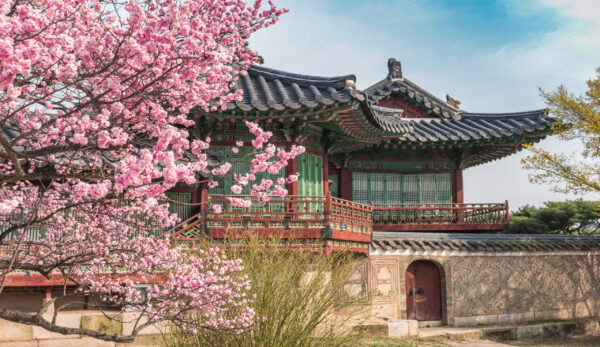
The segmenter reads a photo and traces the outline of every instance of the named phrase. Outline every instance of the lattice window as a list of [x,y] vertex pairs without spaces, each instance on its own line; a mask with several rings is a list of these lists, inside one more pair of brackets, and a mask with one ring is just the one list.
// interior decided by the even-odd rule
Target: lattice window
[[408,174],[403,176],[403,182],[402,201],[398,202],[407,203],[418,203],[421,201],[419,191],[419,174]]
[[361,203],[370,203],[369,195],[370,189],[369,173],[363,172],[353,172],[352,179],[352,195],[353,201]]
[[427,203],[431,203],[436,202],[436,177],[434,173],[425,173],[419,175],[420,197],[420,202]]
[[386,189],[388,197],[388,202],[399,202],[403,201],[403,175],[398,173],[390,173],[386,174],[387,184]]
[[425,173],[413,174],[391,173],[353,172],[353,201],[364,203],[373,203],[377,204],[384,203],[452,203],[452,186],[450,173]]
[[443,203],[452,203],[452,190],[451,173],[435,173],[436,179],[436,202]]
[[174,201],[169,203],[169,213],[176,213],[180,220],[180,221],[184,221],[192,217],[192,210],[193,206],[191,205],[192,201],[192,194],[189,192],[176,192],[170,191],[165,193],[169,199]]
[[387,200],[387,196],[385,186],[386,186],[385,181],[386,175],[381,173],[372,173],[370,176],[370,185],[371,195],[368,200],[372,203],[385,203]]

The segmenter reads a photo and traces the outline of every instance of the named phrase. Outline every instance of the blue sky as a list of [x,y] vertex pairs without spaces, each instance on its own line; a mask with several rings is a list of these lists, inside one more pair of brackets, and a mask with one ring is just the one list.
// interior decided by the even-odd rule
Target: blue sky
[[[545,107],[537,88],[552,90],[562,83],[577,94],[585,90],[585,81],[593,76],[600,63],[600,1],[592,0],[462,0],[362,1],[290,0],[275,2],[280,6],[291,9],[276,25],[255,34],[251,41],[252,47],[260,52],[268,67],[305,74],[328,76],[356,74],[358,88],[365,88],[385,77],[387,73],[386,60],[392,56],[402,62],[403,75],[440,98],[448,94],[462,101],[461,108],[475,112],[506,112],[530,110]],[[527,171],[522,169],[519,160],[525,154],[520,154],[465,171],[465,202],[492,202],[508,200],[513,207],[529,204],[540,204],[544,201],[571,199],[575,196],[552,193],[548,187],[530,184],[527,179]],[[556,151],[576,151],[577,143],[562,143],[554,138],[540,143],[546,148]]]

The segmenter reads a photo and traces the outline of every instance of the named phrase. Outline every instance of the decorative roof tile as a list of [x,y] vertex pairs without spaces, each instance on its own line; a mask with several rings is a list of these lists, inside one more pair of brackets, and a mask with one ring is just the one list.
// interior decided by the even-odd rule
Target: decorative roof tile
[[403,118],[403,110],[399,109],[381,107],[379,106],[371,105],[376,123],[384,130],[392,133],[403,134],[408,133],[413,130],[411,125],[410,120]]
[[420,251],[456,251],[479,252],[520,252],[524,251],[535,252],[562,251],[600,251],[600,236],[581,236],[534,234],[527,235],[515,234],[475,234],[435,233],[379,232],[375,231],[370,248],[382,252],[399,250]]
[[434,114],[443,118],[455,118],[459,117],[459,110],[458,106],[459,102],[449,97],[447,102],[443,101],[402,76],[400,64],[401,63],[391,57],[388,61],[388,66],[389,72],[387,77],[364,90],[368,95],[370,102],[375,103],[393,94],[400,94],[410,99],[418,105]]

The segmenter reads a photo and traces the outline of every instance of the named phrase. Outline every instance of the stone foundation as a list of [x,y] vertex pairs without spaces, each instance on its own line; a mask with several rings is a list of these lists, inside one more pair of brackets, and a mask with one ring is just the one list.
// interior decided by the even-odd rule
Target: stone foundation
[[[0,347],[54,347],[79,347],[84,346],[88,347],[145,346],[160,346],[162,342],[161,329],[165,327],[151,326],[143,329],[133,343],[114,343],[77,335],[64,335],[51,332],[39,327],[15,323],[0,319]],[[128,334],[132,331],[135,313],[126,313],[118,314],[120,322],[110,320],[98,312],[83,311],[81,312],[74,312],[62,313],[57,316],[57,323],[62,326],[74,328],[88,328],[111,334]]]

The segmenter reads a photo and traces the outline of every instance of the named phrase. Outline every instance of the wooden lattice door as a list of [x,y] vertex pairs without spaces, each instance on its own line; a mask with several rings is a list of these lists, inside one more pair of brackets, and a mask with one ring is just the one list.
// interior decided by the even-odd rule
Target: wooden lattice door
[[406,302],[407,318],[425,321],[436,320],[442,320],[441,282],[441,278],[439,269],[434,263],[427,261],[416,261],[410,264],[405,274]]

